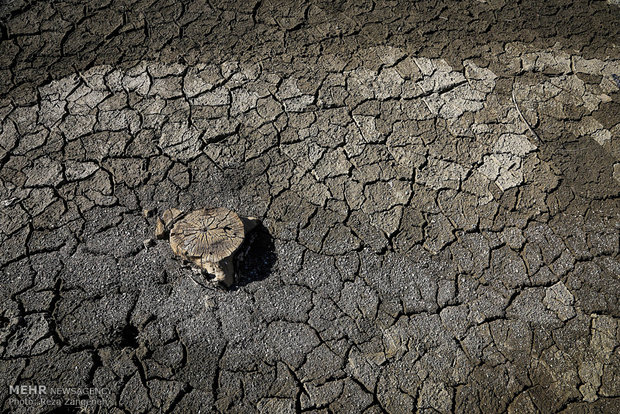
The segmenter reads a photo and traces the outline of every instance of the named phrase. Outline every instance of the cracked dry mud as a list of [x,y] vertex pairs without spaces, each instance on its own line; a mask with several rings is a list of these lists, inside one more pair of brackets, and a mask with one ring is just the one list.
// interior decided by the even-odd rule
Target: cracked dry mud
[[[20,413],[50,412],[51,407],[18,404],[28,396],[10,394],[9,385],[41,384],[50,387],[88,387],[108,390],[106,394],[80,396],[98,403],[81,411],[113,413],[174,412],[279,413],[616,412],[620,406],[620,203],[620,9],[617,1],[528,1],[310,2],[134,1],[14,1],[2,2],[0,56],[0,366],[2,411]],[[239,267],[238,287],[228,292],[209,290],[195,283],[164,242],[146,249],[142,241],[152,235],[156,218],[142,215],[143,210],[221,206],[261,219],[263,226]]]

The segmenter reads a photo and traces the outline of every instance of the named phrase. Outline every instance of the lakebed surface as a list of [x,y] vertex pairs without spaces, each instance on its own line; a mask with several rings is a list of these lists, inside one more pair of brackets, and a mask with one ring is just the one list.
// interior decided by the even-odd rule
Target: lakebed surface
[[[620,47],[620,8],[615,1],[277,1],[13,1],[0,5],[0,359],[0,403],[4,412],[173,412],[278,413],[617,412],[620,401]],[[167,242],[145,243],[154,234],[156,215],[171,207],[190,209],[218,206],[259,218],[262,224],[244,245],[237,261],[237,285],[229,291],[206,288],[188,266],[175,259]]]

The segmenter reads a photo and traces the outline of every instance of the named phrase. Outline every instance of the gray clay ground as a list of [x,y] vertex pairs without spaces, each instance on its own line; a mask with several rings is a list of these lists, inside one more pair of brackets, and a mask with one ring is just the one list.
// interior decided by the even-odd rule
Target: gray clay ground
[[[294,413],[498,413],[615,413],[620,408],[620,220],[620,9],[617,1],[329,1],[36,1],[4,0],[1,7],[0,78],[0,406],[5,413],[49,412],[53,407],[23,405],[33,395],[11,395],[9,385],[41,384],[50,387],[90,387],[105,391],[102,395],[77,396],[98,405],[81,412],[140,413]],[[184,209],[223,206],[263,221],[239,268],[239,285],[231,291],[209,290],[195,283],[164,241],[146,249],[142,241],[152,236],[156,218],[142,212],[179,206]]]

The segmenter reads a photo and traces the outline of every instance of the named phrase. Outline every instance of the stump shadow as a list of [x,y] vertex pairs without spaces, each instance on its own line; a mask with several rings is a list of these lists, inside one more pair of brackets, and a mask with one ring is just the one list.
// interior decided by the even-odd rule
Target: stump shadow
[[274,240],[269,231],[261,222],[248,236],[240,248],[239,253],[235,261],[236,275],[236,281],[233,290],[257,281],[263,280],[270,275],[273,267],[277,260],[277,256],[275,250]]

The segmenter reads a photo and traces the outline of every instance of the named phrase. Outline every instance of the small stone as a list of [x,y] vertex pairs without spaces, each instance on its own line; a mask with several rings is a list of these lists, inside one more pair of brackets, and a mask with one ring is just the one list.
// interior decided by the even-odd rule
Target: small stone
[[157,239],[165,239],[166,237],[166,227],[163,221],[159,218],[157,220],[156,226],[155,235]]

